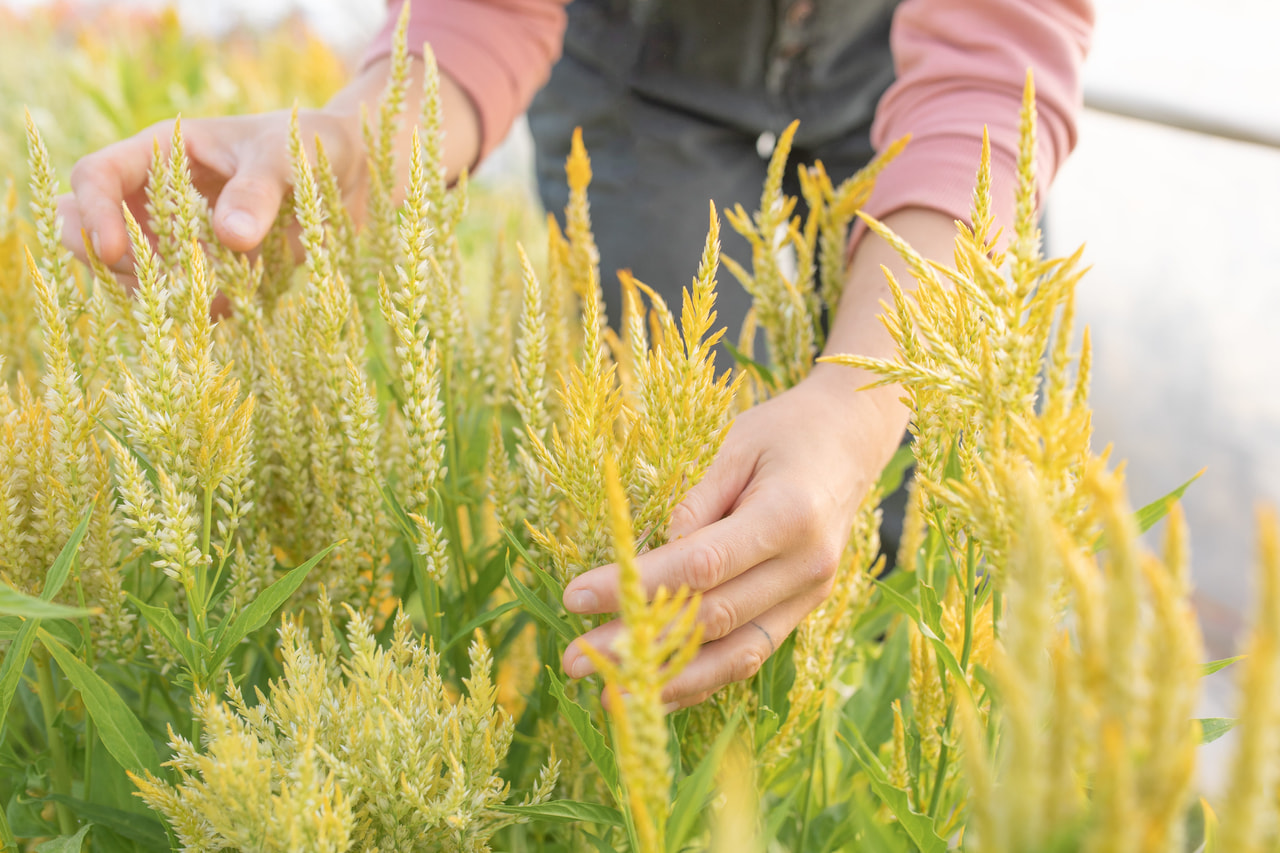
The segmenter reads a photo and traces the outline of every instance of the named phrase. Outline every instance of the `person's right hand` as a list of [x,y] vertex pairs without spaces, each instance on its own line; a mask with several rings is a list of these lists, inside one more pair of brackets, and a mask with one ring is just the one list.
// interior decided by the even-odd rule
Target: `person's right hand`
[[[182,121],[182,132],[195,187],[211,204],[215,237],[232,250],[248,252],[259,246],[273,222],[292,179],[289,144],[291,110],[254,115]],[[63,242],[83,260],[87,257],[81,234],[88,235],[100,259],[117,272],[131,274],[133,265],[122,207],[123,202],[140,222],[145,222],[146,183],[156,141],[165,157],[170,151],[174,121],[165,121],[80,159],[71,172],[72,192],[59,198],[59,213],[63,220]],[[331,162],[347,203],[358,216],[364,200],[366,167],[358,119],[332,110],[299,111],[300,136],[314,158],[314,139],[319,138]]]

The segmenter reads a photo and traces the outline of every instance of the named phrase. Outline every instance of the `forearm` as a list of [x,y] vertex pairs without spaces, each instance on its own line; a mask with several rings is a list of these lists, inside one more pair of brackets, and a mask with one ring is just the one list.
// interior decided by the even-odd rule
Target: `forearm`
[[[905,291],[914,289],[915,282],[897,253],[881,238],[869,232],[857,243],[851,262],[844,294],[832,320],[824,355],[847,353],[879,358],[895,358],[897,351],[896,344],[879,318],[883,311],[881,301],[892,305],[892,296],[881,266],[888,268]],[[908,408],[901,402],[902,388],[896,385],[861,391],[856,390],[878,379],[874,374],[841,365],[820,363],[814,367],[811,379],[826,384],[838,400],[858,401],[861,413],[871,412],[874,423],[865,423],[858,428],[868,433],[865,437],[886,462],[900,438],[909,418]],[[883,222],[927,259],[942,261],[951,256],[955,233],[954,221],[945,214],[925,208],[904,208],[888,215]]]
[[[447,178],[452,183],[464,168],[474,168],[480,152],[480,124],[478,114],[470,99],[448,75],[440,72],[440,90],[444,132],[443,155]],[[385,90],[391,67],[391,58],[383,58],[367,64],[349,84],[326,104],[325,110],[341,116],[359,139],[362,108],[372,117],[376,116],[379,101]],[[404,111],[396,144],[397,165],[406,178],[413,127],[418,124],[425,64],[420,57],[412,56]],[[365,157],[358,157],[352,168],[365,169]],[[355,180],[348,185],[359,185],[363,181]]]

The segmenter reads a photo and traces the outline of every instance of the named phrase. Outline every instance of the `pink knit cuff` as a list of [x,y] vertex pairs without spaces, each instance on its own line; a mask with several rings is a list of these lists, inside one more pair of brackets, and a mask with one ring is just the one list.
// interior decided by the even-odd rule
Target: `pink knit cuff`
[[[544,85],[561,50],[565,21],[564,4],[568,0],[420,0],[413,2],[408,29],[408,45],[411,52],[420,55],[423,43],[430,43],[441,71],[457,84],[470,99],[480,120],[481,160],[501,142],[515,119],[526,109],[534,94]],[[396,22],[405,0],[390,0],[387,20],[364,57],[362,68],[390,55]]]

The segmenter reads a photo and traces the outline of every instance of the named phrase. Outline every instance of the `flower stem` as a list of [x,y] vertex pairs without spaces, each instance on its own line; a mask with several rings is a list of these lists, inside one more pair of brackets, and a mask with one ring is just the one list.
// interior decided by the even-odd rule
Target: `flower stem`
[[[38,694],[43,714],[47,745],[53,762],[52,781],[54,792],[64,797],[71,796],[71,774],[64,744],[56,728],[56,718],[59,708],[57,689],[48,656],[41,648],[31,655],[37,674]],[[75,832],[76,822],[68,806],[63,802],[57,802],[56,810],[60,832],[65,836]]]

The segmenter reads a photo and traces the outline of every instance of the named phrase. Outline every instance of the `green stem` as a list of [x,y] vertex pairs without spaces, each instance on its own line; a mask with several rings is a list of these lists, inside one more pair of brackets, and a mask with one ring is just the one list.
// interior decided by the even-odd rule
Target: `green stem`
[[6,851],[18,851],[16,839],[12,832],[7,820],[4,809],[0,809],[0,849]]
[[429,577],[423,559],[412,542],[406,541],[406,545],[410,550],[413,570],[427,624],[428,635],[441,643],[444,639],[440,622],[439,603],[439,590],[434,580]]
[[950,758],[947,739],[954,720],[955,708],[955,703],[953,700],[948,708],[948,712],[944,724],[941,744],[930,803],[927,816],[936,821],[941,801],[941,797]]
[[[53,762],[52,779],[54,793],[69,797],[71,793],[71,772],[64,744],[56,728],[56,718],[59,708],[59,703],[52,669],[47,654],[41,649],[33,652],[32,657],[38,677],[38,694],[43,714],[47,745]],[[62,835],[70,835],[75,831],[76,823],[69,807],[60,801],[56,806],[59,828]]]
[[972,653],[973,641],[975,601],[977,595],[976,584],[976,556],[974,543],[971,538],[967,545],[966,560],[965,619],[965,632],[960,665],[961,671],[967,674],[969,661]]
[[822,738],[821,725],[819,725],[810,749],[809,764],[809,771],[802,810],[800,831],[796,853],[804,853],[807,846],[807,834],[817,760],[819,742]]
[[[96,735],[93,719],[89,716],[86,720],[85,747],[84,782],[86,792],[90,790],[93,774],[93,743]],[[93,634],[87,616],[79,622],[85,650],[85,663],[92,669],[95,665],[95,657],[93,642]],[[88,609],[88,605],[81,581],[77,576],[76,587],[79,605],[83,609]]]

